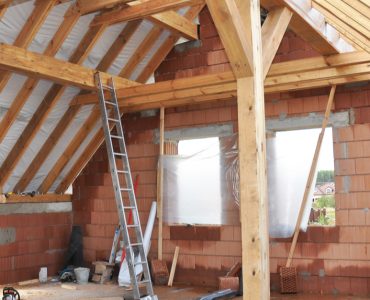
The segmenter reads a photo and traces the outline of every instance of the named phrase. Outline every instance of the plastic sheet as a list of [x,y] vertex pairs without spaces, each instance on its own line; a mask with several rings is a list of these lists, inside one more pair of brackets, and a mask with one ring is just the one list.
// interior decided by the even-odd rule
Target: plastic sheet
[[[237,135],[219,138],[219,151],[206,149],[192,156],[164,156],[163,160],[164,172],[164,221],[171,224],[234,224],[239,222],[239,213],[235,213],[235,207],[239,207],[239,166],[237,140]],[[307,179],[316,143],[316,138],[308,138],[299,131],[293,139],[289,139],[282,133],[267,140],[267,161],[269,208],[269,229],[271,237],[278,237],[282,238],[292,236],[294,230],[302,200]],[[312,202],[308,201],[300,228],[306,231]],[[305,152],[305,157],[296,154]],[[209,175],[219,173],[219,177]],[[313,195],[313,187],[309,195]],[[213,163],[213,168],[209,165]]]

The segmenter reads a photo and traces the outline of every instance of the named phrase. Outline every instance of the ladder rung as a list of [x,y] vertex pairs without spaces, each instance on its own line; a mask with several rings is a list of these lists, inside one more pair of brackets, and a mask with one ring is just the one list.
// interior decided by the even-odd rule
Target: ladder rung
[[152,281],[148,280],[141,280],[143,281],[138,281],[137,284],[142,284],[149,283]]
[[132,188],[120,188],[121,191],[132,191]]
[[122,156],[123,157],[128,155],[125,153],[120,153],[114,152],[113,154],[116,156]]
[[117,106],[117,104],[113,102],[109,101],[104,101],[105,103],[106,104],[114,106]]
[[133,224],[132,225],[128,225],[125,227],[129,228],[133,228],[138,227],[140,226]]
[[136,207],[134,206],[124,206],[123,209],[136,209]]
[[142,243],[131,243],[131,246],[141,246],[144,244]]
[[126,174],[130,173],[129,172],[124,170],[117,170],[117,173]]
[[110,121],[119,123],[120,121],[121,120],[111,118],[107,118],[108,121]]
[[148,263],[145,261],[140,261],[138,263],[137,261],[134,265],[136,266],[137,265],[143,265]]
[[120,139],[124,140],[123,139],[123,137],[121,136],[114,135],[110,135],[111,138]]
[[113,90],[113,88],[111,86],[105,85],[102,84],[103,89]]

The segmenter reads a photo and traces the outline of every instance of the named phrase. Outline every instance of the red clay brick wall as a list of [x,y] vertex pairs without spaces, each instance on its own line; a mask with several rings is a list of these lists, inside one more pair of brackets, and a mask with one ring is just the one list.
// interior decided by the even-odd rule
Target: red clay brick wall
[[48,275],[56,275],[62,266],[65,252],[68,246],[71,229],[72,217],[71,213],[44,213],[40,214],[13,214],[0,217],[0,228],[15,228],[15,241],[4,245],[0,245],[0,284],[15,283],[21,281],[38,278],[40,267],[48,267]]
[[[294,261],[299,273],[299,289],[303,291],[363,295],[370,295],[370,255],[368,251],[370,246],[369,207],[370,177],[369,147],[370,141],[370,95],[369,86],[359,88],[339,87],[335,100],[336,111],[352,109],[355,123],[348,127],[334,130],[334,151],[336,170],[337,226],[332,228],[310,227],[307,232],[300,235]],[[75,223],[85,224],[84,248],[86,257],[90,261],[107,258],[111,246],[113,233],[117,219],[104,147],[96,155],[76,182],[75,188],[78,192],[74,201]],[[217,285],[217,275],[224,275],[227,269],[241,258],[240,226],[221,226],[220,241],[184,240],[172,240],[170,234],[170,228],[165,225],[163,234],[164,242],[164,260],[171,262],[175,245],[180,245],[180,253],[175,280],[197,284]],[[207,10],[203,10],[200,16],[201,28],[201,42],[197,47],[179,46],[172,51],[156,72],[156,80],[163,80],[229,70],[229,66],[222,46]],[[159,126],[159,117],[142,118],[137,113],[126,117],[125,124],[129,147],[128,149],[133,172],[140,175],[139,189],[137,195],[143,223],[145,224],[151,201],[156,198],[156,167],[158,155],[158,145],[154,145],[154,132]],[[234,101],[224,101],[214,104],[206,104],[166,110],[165,125],[166,130],[183,127],[231,123],[237,132],[237,110]],[[266,95],[266,118],[275,118],[283,116],[306,115],[311,112],[324,112],[329,90],[324,88],[280,94]],[[282,61],[318,55],[315,51],[294,34],[288,32],[284,38],[275,61]],[[280,289],[276,266],[285,264],[289,243],[283,240],[271,240],[271,289]],[[157,257],[157,228],[154,229],[150,257]]]

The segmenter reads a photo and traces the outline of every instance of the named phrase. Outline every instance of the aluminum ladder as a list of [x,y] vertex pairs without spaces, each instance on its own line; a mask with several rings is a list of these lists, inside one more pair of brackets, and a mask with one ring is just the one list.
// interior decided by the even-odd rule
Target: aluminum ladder
[[[156,300],[159,298],[154,293],[150,275],[148,263],[143,244],[143,237],[139,217],[129,162],[127,152],[119,108],[113,79],[111,78],[108,86],[102,84],[100,74],[98,71],[95,75],[95,82],[98,88],[98,95],[106,144],[116,203],[119,216],[119,223],[121,228],[122,236],[126,253],[126,258],[130,275],[131,283],[133,290],[133,296],[135,300],[141,299]],[[143,279],[139,281],[135,272],[135,266],[142,265],[143,275]],[[132,224],[127,224],[127,219],[125,215],[132,211]],[[146,293],[141,296],[140,288],[143,284],[146,289]],[[109,100],[105,100],[105,89],[109,94]],[[110,132],[115,128],[115,133]]]

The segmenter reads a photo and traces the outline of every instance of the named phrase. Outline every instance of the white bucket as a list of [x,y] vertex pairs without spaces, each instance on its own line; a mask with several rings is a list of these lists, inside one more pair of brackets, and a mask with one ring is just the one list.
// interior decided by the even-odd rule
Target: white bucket
[[39,273],[39,282],[42,283],[46,283],[47,281],[47,267],[41,267]]
[[82,267],[74,269],[75,274],[76,278],[78,284],[86,284],[88,282],[90,270],[89,268],[83,268]]

